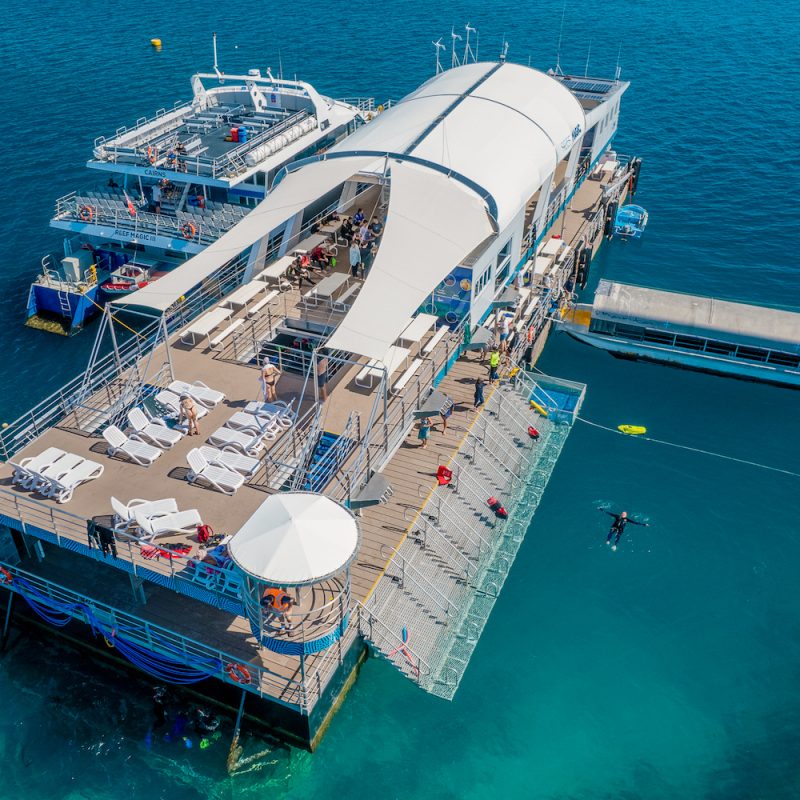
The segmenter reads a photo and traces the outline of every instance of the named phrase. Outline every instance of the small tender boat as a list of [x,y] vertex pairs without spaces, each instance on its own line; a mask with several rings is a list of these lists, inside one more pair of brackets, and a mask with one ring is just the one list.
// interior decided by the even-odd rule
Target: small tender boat
[[149,269],[136,263],[131,262],[123,265],[111,273],[108,280],[101,285],[102,291],[107,295],[117,297],[129,294],[151,283],[151,274]]

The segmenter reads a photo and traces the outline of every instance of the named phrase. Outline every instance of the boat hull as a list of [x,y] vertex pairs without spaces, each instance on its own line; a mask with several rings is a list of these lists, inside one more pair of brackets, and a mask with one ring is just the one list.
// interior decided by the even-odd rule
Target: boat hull
[[700,371],[745,380],[763,382],[800,389],[800,373],[782,369],[775,365],[735,362],[705,354],[673,350],[643,343],[608,338],[591,333],[585,327],[573,325],[564,325],[563,329],[575,339],[606,351],[619,358],[631,360],[643,360],[696,371]]

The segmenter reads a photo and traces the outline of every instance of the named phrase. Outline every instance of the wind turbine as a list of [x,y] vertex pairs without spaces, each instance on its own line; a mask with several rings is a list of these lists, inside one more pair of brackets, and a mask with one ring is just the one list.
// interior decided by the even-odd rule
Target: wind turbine
[[472,51],[470,44],[470,33],[477,33],[477,29],[472,27],[468,22],[466,25],[466,40],[463,58],[462,59],[462,64],[468,64],[471,56],[473,62],[477,62],[477,57],[476,53]]
[[436,49],[436,75],[443,71],[440,56],[440,52],[446,48],[442,43],[441,36],[440,39],[432,43]]
[[461,65],[456,51],[456,40],[460,41],[462,37],[454,32],[454,28],[451,28],[452,51],[451,52],[451,69]]

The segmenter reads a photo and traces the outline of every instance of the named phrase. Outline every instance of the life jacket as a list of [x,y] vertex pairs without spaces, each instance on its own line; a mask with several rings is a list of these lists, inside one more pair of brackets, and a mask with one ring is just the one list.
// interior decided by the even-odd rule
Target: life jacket
[[269,600],[269,604],[275,609],[279,611],[287,611],[291,606],[291,598],[284,590],[277,588],[269,588],[264,595],[264,600]]
[[530,437],[535,440],[539,438],[540,435],[538,431],[535,427],[531,426],[529,426],[527,430]]
[[213,534],[213,530],[210,525],[203,524],[197,525],[197,534],[198,542],[202,544],[208,542]]

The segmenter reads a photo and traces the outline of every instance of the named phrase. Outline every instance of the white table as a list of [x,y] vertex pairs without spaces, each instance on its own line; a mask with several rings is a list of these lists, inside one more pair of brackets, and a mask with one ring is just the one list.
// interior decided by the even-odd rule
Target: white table
[[273,280],[279,282],[295,259],[291,256],[283,256],[275,262],[267,267],[259,273],[257,277],[261,280]]
[[608,160],[603,163],[599,166],[599,171],[604,172],[609,172],[613,173],[617,168],[619,166],[619,162],[616,160]]
[[540,276],[545,274],[551,265],[551,257],[537,256],[534,265],[533,276]]
[[411,320],[410,324],[406,326],[398,338],[398,341],[410,343],[418,343],[430,329],[436,325],[438,318],[437,316],[423,313],[418,315]]
[[237,289],[222,301],[223,303],[233,308],[243,308],[256,296],[266,290],[267,284],[259,280],[253,280]]
[[563,239],[550,238],[541,250],[541,254],[549,256],[556,256],[565,244]]
[[320,280],[305,296],[310,300],[316,302],[321,300],[326,301],[331,301],[338,290],[349,281],[351,276],[346,273],[334,273]]
[[192,345],[196,344],[196,338],[205,336],[210,338],[210,333],[215,329],[223,322],[231,317],[233,312],[231,308],[225,308],[219,307],[210,311],[192,324],[181,336],[181,341],[187,336],[192,336]]
[[404,347],[392,346],[389,350],[385,360],[372,359],[367,364],[358,374],[355,380],[357,385],[372,387],[374,378],[383,376],[385,367],[387,376],[391,376],[408,358],[410,351]]
[[326,235],[316,233],[318,234],[313,234],[306,239],[298,243],[297,247],[292,252],[296,255],[306,255],[317,246],[326,242],[330,238]]

